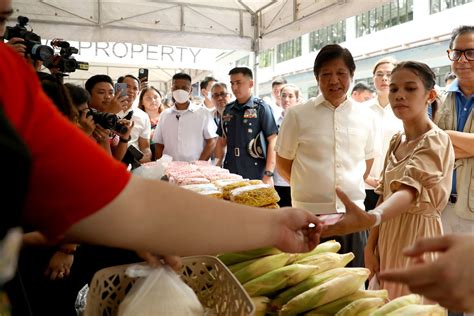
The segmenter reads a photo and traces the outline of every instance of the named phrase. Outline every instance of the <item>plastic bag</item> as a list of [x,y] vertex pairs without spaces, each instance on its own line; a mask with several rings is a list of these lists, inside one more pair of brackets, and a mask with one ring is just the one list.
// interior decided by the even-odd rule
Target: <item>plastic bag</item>
[[164,154],[161,158],[153,162],[145,163],[140,166],[132,171],[133,174],[144,178],[151,179],[161,179],[165,175],[165,171],[167,167],[172,160],[172,157]]
[[130,277],[142,277],[136,282],[119,307],[118,316],[165,315],[204,315],[204,309],[193,290],[181,280],[177,274],[169,266],[161,266],[157,268],[153,268],[146,266],[133,265],[127,269],[126,275]]

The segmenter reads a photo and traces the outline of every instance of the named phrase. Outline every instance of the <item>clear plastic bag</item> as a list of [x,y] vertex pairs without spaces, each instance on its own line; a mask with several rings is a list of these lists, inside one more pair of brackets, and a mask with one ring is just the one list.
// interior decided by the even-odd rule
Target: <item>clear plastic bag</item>
[[140,166],[132,171],[133,174],[144,178],[151,179],[161,179],[165,175],[165,171],[167,167],[172,160],[172,157],[164,154],[161,158],[153,162],[145,163]]
[[204,315],[204,309],[193,290],[181,280],[177,274],[172,269],[167,266],[162,266],[155,268],[139,265],[135,265],[127,268],[126,275],[130,277],[141,277],[133,286],[119,307],[118,316],[165,315]]

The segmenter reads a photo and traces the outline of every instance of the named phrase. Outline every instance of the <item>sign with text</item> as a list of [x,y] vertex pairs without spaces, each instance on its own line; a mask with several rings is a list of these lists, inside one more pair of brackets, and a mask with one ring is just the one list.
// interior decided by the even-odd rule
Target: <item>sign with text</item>
[[[84,62],[95,63],[116,64],[129,65],[144,65],[152,67],[177,68],[211,69],[216,60],[216,57],[224,51],[222,50],[175,46],[159,45],[136,44],[117,42],[80,42],[70,41],[70,45],[78,49],[79,53],[72,56],[76,59]],[[43,44],[50,45],[52,42],[48,40]]]

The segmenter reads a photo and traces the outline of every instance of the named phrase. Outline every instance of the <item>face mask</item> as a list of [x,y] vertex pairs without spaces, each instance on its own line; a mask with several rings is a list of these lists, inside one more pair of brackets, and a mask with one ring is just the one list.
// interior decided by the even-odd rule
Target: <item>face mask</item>
[[175,101],[180,104],[186,103],[189,99],[189,92],[184,90],[179,89],[172,92],[172,95]]

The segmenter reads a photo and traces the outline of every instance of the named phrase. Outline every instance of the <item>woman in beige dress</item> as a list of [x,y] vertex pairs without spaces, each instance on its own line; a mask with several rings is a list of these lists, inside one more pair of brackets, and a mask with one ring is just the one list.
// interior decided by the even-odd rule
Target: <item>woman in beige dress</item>
[[[368,242],[365,251],[365,263],[373,275],[385,270],[397,268],[405,268],[415,263],[403,255],[403,249],[412,245],[418,238],[438,236],[443,234],[440,214],[447,203],[451,188],[451,176],[454,160],[454,152],[448,135],[437,127],[428,117],[427,107],[430,103],[433,109],[436,109],[435,75],[428,66],[422,63],[408,61],[400,63],[392,72],[389,97],[394,114],[403,121],[404,131],[397,134],[392,139],[387,153],[381,182],[376,191],[381,196],[375,209],[367,213],[363,211],[348,199],[343,192],[338,190],[337,194],[346,205],[346,214],[336,224],[327,226],[324,235],[340,235],[371,228]],[[411,293],[406,285],[388,282],[380,282],[380,287],[388,290],[390,299]],[[415,260],[434,260],[434,254],[429,254]]]

